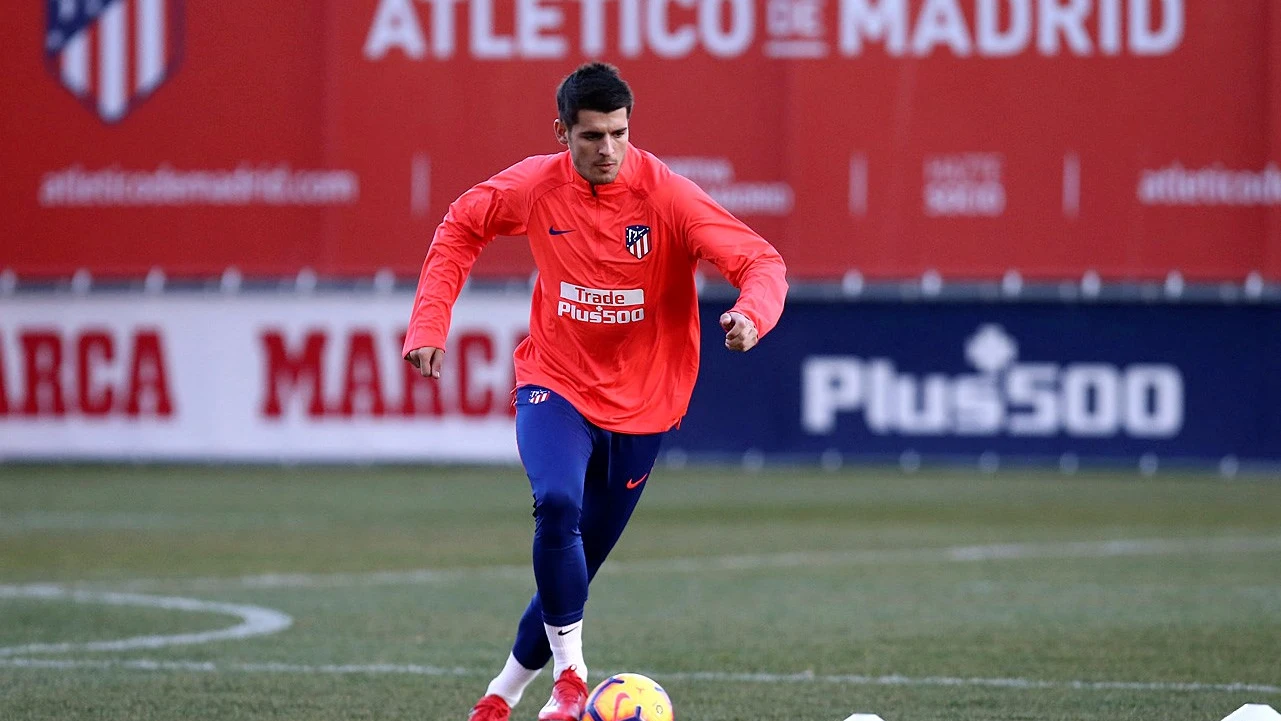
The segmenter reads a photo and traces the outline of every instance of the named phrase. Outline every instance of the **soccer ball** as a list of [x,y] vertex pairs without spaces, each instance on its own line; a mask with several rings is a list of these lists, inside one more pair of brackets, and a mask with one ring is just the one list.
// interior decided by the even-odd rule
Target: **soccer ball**
[[592,691],[587,701],[583,721],[673,721],[674,717],[670,698],[661,686],[648,677],[634,673],[620,673],[607,678]]

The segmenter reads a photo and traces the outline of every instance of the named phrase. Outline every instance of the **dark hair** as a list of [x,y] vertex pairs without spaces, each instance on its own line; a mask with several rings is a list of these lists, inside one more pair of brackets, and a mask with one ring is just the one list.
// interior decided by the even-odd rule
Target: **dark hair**
[[629,118],[632,111],[634,100],[630,87],[620,76],[617,68],[607,63],[594,62],[583,64],[561,81],[556,93],[559,118],[567,129],[576,123],[580,109],[608,113],[625,107]]

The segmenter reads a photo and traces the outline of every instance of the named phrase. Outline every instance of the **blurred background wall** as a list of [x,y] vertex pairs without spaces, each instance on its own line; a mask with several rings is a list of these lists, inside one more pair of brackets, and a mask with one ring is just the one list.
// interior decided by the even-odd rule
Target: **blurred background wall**
[[[1281,4],[1265,0],[371,0],[278,3],[165,0],[50,0],[16,4],[1,27],[0,209],[0,458],[512,461],[510,351],[524,334],[532,260],[523,239],[499,238],[484,252],[457,312],[446,375],[437,385],[413,378],[398,357],[415,279],[434,227],[461,191],[529,154],[558,152],[551,130],[556,83],[578,63],[597,58],[617,63],[637,94],[631,141],[663,158],[778,246],[795,287],[782,325],[755,353],[733,358],[708,343],[700,389],[668,455],[842,463],[849,459],[931,460],[1137,463],[1149,471],[1171,459],[1234,471],[1240,464],[1281,460]],[[704,287],[704,329],[734,296],[709,270]]]

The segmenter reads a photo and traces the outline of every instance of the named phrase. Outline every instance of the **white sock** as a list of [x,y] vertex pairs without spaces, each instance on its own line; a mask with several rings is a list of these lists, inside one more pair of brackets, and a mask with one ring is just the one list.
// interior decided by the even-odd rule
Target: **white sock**
[[573,667],[576,673],[586,682],[588,672],[584,661],[582,641],[583,620],[567,626],[558,626],[544,625],[553,655],[554,670],[553,674],[554,678],[558,678],[563,670]]
[[486,692],[487,695],[492,694],[497,695],[502,698],[510,707],[514,708],[521,698],[525,689],[540,673],[541,669],[528,669],[524,667],[510,654],[501,673],[491,681]]

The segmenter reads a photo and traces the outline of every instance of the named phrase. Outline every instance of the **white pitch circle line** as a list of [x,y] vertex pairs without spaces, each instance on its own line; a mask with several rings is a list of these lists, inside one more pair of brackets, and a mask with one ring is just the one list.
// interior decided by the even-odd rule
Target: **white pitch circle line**
[[251,605],[215,602],[194,599],[111,592],[73,591],[52,585],[32,585],[22,586],[0,585],[0,599],[19,598],[144,607],[189,612],[223,614],[239,617],[242,623],[223,629],[194,633],[142,636],[116,640],[87,642],[40,643],[0,648],[0,658],[31,654],[62,653],[77,651],[123,651],[208,643],[277,633],[292,626],[292,617],[275,610]]
[[[1221,692],[1267,694],[1281,694],[1281,685],[1243,683],[1093,681],[1079,680],[1044,680],[1017,678],[913,677],[898,675],[828,675],[805,672],[792,674],[716,672],[665,672],[645,671],[646,675],[669,680],[783,684],[824,684],[854,686],[953,687],[981,687],[1018,689],[1060,689],[1086,691],[1126,690],[1164,692]],[[164,661],[144,659],[112,660],[0,659],[0,668],[17,668],[63,670],[90,669],[113,669],[217,673],[255,673],[365,675],[403,674],[436,677],[489,677],[493,670],[437,667],[408,664],[364,664],[318,665],[275,663]]]
[[[768,554],[711,556],[652,560],[610,561],[599,572],[607,575],[643,572],[691,573],[769,569],[916,563],[963,563],[1041,559],[1082,559],[1212,553],[1239,553],[1281,551],[1281,537],[1214,537],[1174,539],[1125,539],[1079,542],[1070,541],[919,548],[799,552]],[[178,587],[197,590],[236,588],[325,588],[428,584],[482,577],[524,581],[533,579],[529,565],[499,565],[494,566],[357,573],[316,574],[262,574],[253,576],[176,579],[132,579],[112,585],[135,590]]]

